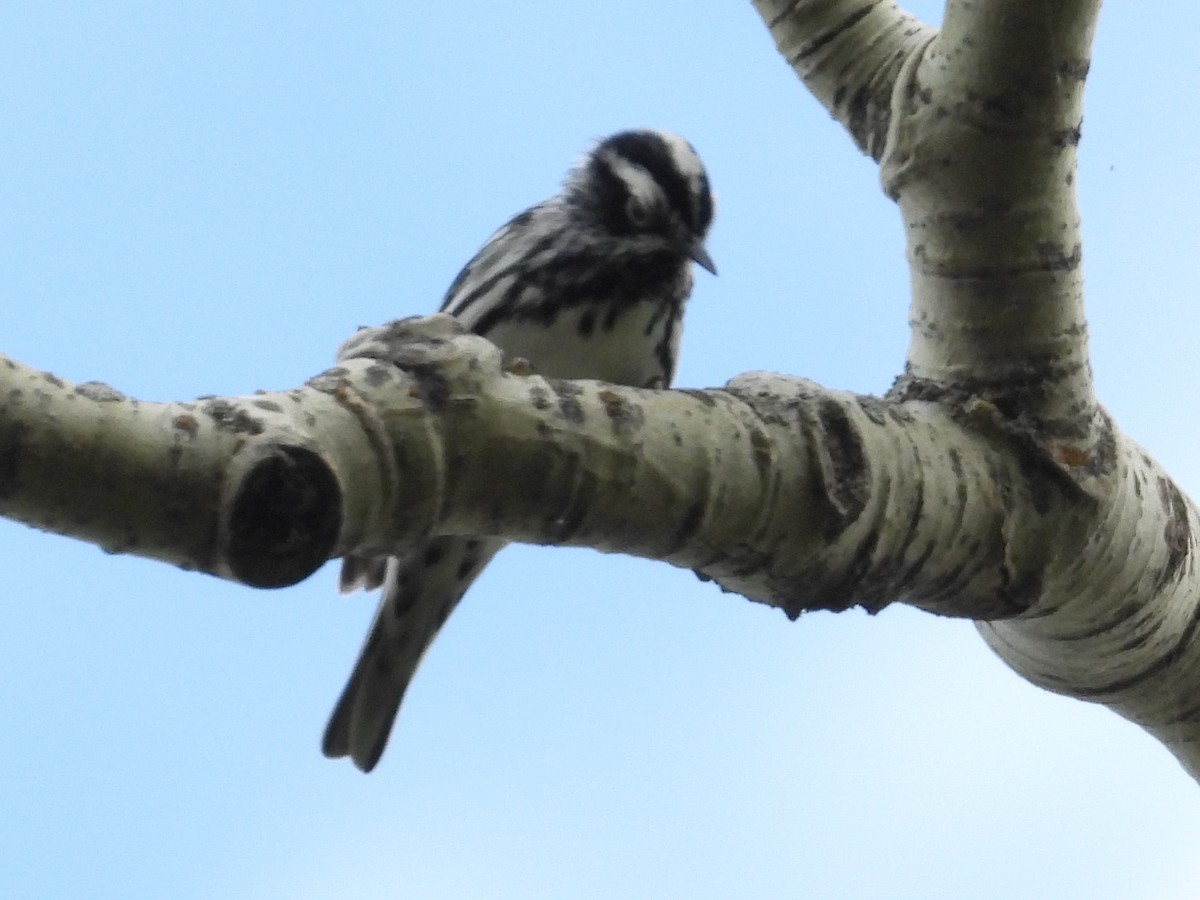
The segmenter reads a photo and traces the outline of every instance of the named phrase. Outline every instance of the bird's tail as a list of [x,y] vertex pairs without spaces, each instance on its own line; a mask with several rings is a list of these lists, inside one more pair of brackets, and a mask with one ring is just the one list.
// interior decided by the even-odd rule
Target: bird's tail
[[[503,542],[455,537],[432,539],[403,558],[388,558],[383,579],[384,592],[373,623],[356,664],[327,725],[321,746],[325,755],[332,758],[349,756],[364,773],[372,770],[383,753],[406,690],[424,654],[467,588],[494,554],[503,546]],[[358,574],[373,563],[355,558],[344,563],[342,586],[378,581]]]

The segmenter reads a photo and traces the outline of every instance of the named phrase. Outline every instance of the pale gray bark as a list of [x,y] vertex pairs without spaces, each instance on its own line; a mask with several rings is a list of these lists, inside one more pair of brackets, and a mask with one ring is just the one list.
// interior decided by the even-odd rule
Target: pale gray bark
[[[984,639],[1016,672],[1050,690],[1105,704],[1156,734],[1194,776],[1200,776],[1200,657],[1196,640],[1195,507],[1147,454],[1114,427],[1095,398],[1088,361],[1081,264],[1082,246],[1074,188],[1083,94],[1099,0],[989,0],[948,3],[940,33],[919,25],[889,2],[764,2],[756,4],[787,61],[863,149],[880,162],[883,188],[899,205],[905,227],[912,281],[911,334],[907,369],[891,396],[933,399],[950,415],[957,408],[999,447],[1025,458],[1028,485],[1046,479],[1031,509],[1010,508],[1005,539],[1025,546],[1028,607],[1019,617],[979,622]],[[958,610],[981,621],[987,614]]]
[[583,545],[666,560],[789,613],[903,601],[935,613],[976,619],[987,644],[1024,677],[1048,689],[1106,705],[1154,733],[1195,776],[1200,776],[1200,661],[1196,637],[1195,508],[1154,461],[1116,428],[1095,398],[1088,362],[1074,177],[1084,83],[1098,0],[950,0],[941,32],[925,27],[889,3],[835,0],[758,0],[757,6],[788,63],[880,167],[882,184],[902,212],[912,276],[912,326],[907,367],[886,399],[858,396],[781,375],[751,372],[712,392],[651,391],[587,382],[558,382],[506,368],[496,349],[444,317],[410,320],[361,333],[346,344],[339,365],[292,392],[167,405],[138,403],[97,385],[76,387],[0,359],[0,514],[101,544],[264,586],[295,581],[332,554],[386,552],[429,534],[486,534],[539,543]]

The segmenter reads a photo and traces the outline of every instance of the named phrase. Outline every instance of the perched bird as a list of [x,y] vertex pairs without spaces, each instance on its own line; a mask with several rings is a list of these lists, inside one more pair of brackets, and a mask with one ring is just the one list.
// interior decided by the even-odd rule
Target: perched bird
[[[642,387],[666,387],[674,376],[684,307],[692,286],[691,261],[716,274],[703,242],[714,214],[706,170],[689,142],[671,133],[642,130],[621,132],[601,141],[568,173],[558,194],[515,216],[484,244],[451,284],[440,308],[495,344],[510,358],[525,358],[538,374],[555,378],[592,379]],[[328,757],[350,756],[360,769],[370,772],[382,754],[407,687],[427,647],[477,575],[506,541],[455,536],[432,538],[394,558],[345,557],[340,580],[341,591],[384,586],[381,602],[357,663],[326,727],[322,749]]]

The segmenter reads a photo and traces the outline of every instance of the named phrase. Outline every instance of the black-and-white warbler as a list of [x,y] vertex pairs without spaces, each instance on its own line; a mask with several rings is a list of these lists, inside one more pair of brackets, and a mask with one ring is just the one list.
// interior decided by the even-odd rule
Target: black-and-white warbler
[[[595,146],[567,176],[558,194],[514,217],[485,243],[450,286],[441,308],[499,346],[509,358],[522,358],[547,377],[593,379],[638,386],[666,387],[675,371],[684,306],[692,287],[692,260],[716,273],[703,243],[713,215],[713,203],[704,167],[690,144],[676,135],[655,131],[627,131],[611,136]],[[323,751],[329,757],[350,756],[360,769],[370,772],[383,752],[404,693],[427,647],[481,569],[506,543],[500,539],[435,537],[397,557],[383,559],[345,558],[340,589],[385,587],[371,631],[324,734]]]

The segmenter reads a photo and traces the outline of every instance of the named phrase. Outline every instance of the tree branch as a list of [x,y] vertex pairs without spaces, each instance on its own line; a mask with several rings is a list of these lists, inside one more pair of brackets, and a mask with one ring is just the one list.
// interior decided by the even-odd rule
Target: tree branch
[[293,391],[174,404],[141,404],[97,383],[76,386],[0,359],[0,514],[97,543],[260,586],[292,583],[332,555],[391,553],[431,534],[493,535],[535,543],[579,545],[667,560],[789,614],[861,605],[873,612],[898,599],[936,613],[975,618],[986,641],[1016,671],[1045,688],[1107,705],[1153,732],[1200,778],[1200,586],[1195,569],[1198,512],[1150,457],[1116,429],[1095,398],[1088,362],[1074,181],[1084,79],[1099,0],[951,0],[939,34],[887,3],[837,0],[759,0],[758,6],[790,65],[881,167],[883,187],[901,206],[912,273],[912,334],[906,371],[885,399],[828,390],[803,379],[752,372],[710,391],[650,391],[591,382],[557,381],[506,369],[497,349],[442,315],[360,332],[344,346],[338,365]]
[[[526,542],[575,545],[662,559],[695,571],[738,593],[796,615],[813,609],[882,608],[898,596],[945,615],[1008,616],[1027,608],[1042,563],[1035,492],[1059,490],[1053,470],[1031,480],[1016,455],[925,401],[893,402],[827,390],[803,379],[760,373],[741,376],[722,391],[655,391],[510,373],[502,367],[499,351],[443,315],[363,331],[346,343],[337,366],[294,391],[178,404],[147,404],[60,382],[10,364],[5,371],[34,389],[8,386],[9,405],[0,411],[0,443],[9,462],[0,513],[99,543],[107,549],[152,557],[264,587],[293,582],[331,555],[392,552],[430,534],[496,535]],[[66,489],[52,474],[65,468],[75,473]],[[245,562],[265,553],[273,562],[254,568]]]
[[758,1],[757,6],[789,64],[864,150],[880,162],[882,184],[902,210],[912,280],[911,337],[906,370],[888,395],[891,401],[927,400],[1006,445],[1025,461],[1024,479],[1056,486],[1041,497],[1039,527],[1010,517],[1003,530],[1014,543],[1045,538],[1043,548],[1026,547],[1042,564],[1026,567],[1025,610],[1003,620],[976,613],[984,638],[1016,672],[1048,689],[1104,704],[1151,730],[1200,778],[1200,589],[1194,571],[1197,510],[1150,457],[1118,431],[1096,400],[1089,366],[1083,300],[1080,220],[1075,195],[1076,151],[1081,133],[1083,92],[1100,0],[949,0],[940,33],[918,25],[890,2]]
[[331,426],[323,447],[339,451],[362,430],[344,427],[349,417],[325,395],[308,389],[282,394],[167,404],[140,402],[96,381],[77,386],[0,357],[0,514],[34,526],[96,543],[109,552],[134,554],[260,586],[289,585],[313,572],[333,551],[342,509],[334,483],[307,445],[305,431],[315,416]]
[[769,29],[780,53],[817,99],[843,125],[860,149],[877,160],[885,150],[896,83],[902,67],[936,37],[937,33],[887,0],[755,0],[755,6]]

